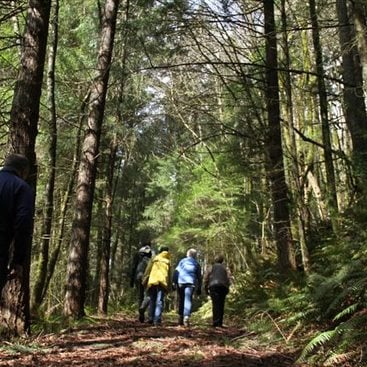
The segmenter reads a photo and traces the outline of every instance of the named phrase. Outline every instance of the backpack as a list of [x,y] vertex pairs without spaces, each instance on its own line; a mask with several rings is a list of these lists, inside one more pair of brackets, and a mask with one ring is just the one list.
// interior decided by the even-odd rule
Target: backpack
[[135,279],[140,282],[141,282],[142,279],[144,275],[144,273],[150,259],[148,256],[143,256],[139,261],[138,266],[137,264]]

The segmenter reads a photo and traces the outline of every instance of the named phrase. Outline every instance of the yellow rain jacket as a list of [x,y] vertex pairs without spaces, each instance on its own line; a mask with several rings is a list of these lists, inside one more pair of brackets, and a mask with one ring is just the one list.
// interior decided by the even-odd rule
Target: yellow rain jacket
[[144,276],[143,284],[148,288],[158,285],[166,289],[166,290],[170,288],[171,282],[171,274],[170,255],[168,251],[163,251],[154,257],[149,263],[146,269]]

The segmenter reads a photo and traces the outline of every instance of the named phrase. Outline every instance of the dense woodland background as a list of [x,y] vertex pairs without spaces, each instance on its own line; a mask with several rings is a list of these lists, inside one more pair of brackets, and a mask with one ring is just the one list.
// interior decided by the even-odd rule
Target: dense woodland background
[[[133,306],[135,297],[128,285],[130,262],[141,241],[152,239],[154,246],[169,245],[175,263],[190,246],[198,249],[203,267],[219,252],[223,253],[236,279],[229,301],[228,313],[239,316],[254,330],[267,334],[272,329],[287,343],[301,334],[303,357],[331,364],[350,359],[366,360],[366,313],[367,133],[366,91],[367,69],[366,0],[265,0],[261,1],[213,0],[133,0],[43,0],[13,1],[4,0],[0,2],[0,160],[10,151],[25,153],[34,165],[30,182],[37,192],[33,242],[23,279],[10,282],[2,304],[1,324],[10,326],[11,333],[20,334],[29,330],[31,313],[33,323],[61,316],[76,319],[95,312],[105,314]],[[23,305],[13,312],[10,304]]]

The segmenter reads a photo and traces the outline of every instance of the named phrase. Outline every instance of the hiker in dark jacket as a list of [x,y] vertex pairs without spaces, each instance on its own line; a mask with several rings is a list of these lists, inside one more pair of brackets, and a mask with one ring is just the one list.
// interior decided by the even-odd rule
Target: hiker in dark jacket
[[0,294],[9,276],[21,276],[27,248],[31,247],[34,209],[34,195],[32,189],[25,181],[29,172],[29,165],[28,160],[25,156],[18,154],[11,154],[5,160],[3,169],[0,172]]
[[223,264],[224,259],[222,255],[219,255],[215,257],[213,265],[209,266],[205,273],[203,281],[204,283],[204,288],[207,294],[211,297],[212,303],[212,314],[213,312],[212,325],[215,327],[222,327],[223,325],[224,308],[226,295],[228,294],[230,286],[232,281],[232,277],[230,272],[228,268]]
[[134,258],[130,278],[130,287],[136,287],[138,294],[139,322],[145,322],[145,312],[149,304],[150,299],[146,292],[145,288],[142,282],[144,273],[149,262],[152,256],[152,251],[150,242],[146,242],[139,250]]

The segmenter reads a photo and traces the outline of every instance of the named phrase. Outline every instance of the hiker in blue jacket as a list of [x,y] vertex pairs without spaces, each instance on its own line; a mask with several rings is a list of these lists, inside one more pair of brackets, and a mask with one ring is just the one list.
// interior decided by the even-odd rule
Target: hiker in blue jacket
[[32,236],[34,208],[34,194],[32,189],[25,181],[29,172],[29,164],[28,160],[25,156],[18,154],[11,154],[5,160],[3,169],[0,172],[0,294],[8,278],[16,276],[22,276],[24,262],[26,255],[26,249],[30,248]]
[[174,273],[173,280],[174,287],[177,288],[178,296],[178,302],[179,324],[182,325],[189,326],[190,318],[192,310],[192,300],[195,289],[197,296],[201,294],[202,277],[200,265],[196,259],[197,255],[197,251],[192,248],[187,251],[186,257],[179,261]]

